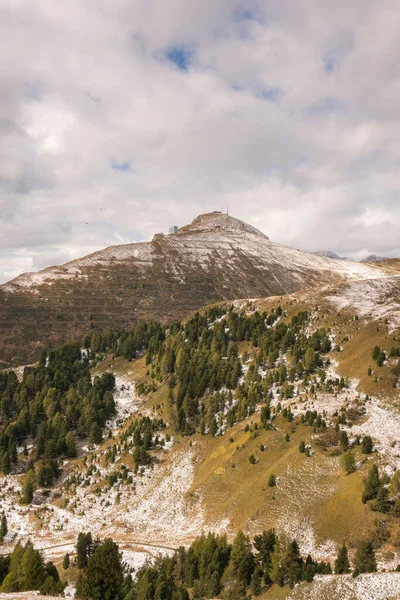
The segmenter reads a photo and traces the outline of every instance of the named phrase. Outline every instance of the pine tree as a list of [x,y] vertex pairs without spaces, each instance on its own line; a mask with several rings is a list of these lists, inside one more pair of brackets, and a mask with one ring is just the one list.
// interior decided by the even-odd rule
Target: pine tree
[[272,474],[271,474],[268,481],[268,487],[272,487],[276,486],[276,479],[274,475]]
[[350,565],[348,557],[348,551],[346,545],[344,544],[340,549],[336,560],[334,568],[335,568],[335,573],[338,574],[348,573],[350,570]]
[[75,440],[74,436],[72,432],[68,432],[65,439],[66,445],[66,451],[67,457],[71,458],[75,458],[77,456],[77,452]]
[[304,366],[307,372],[310,372],[314,370],[316,366],[317,362],[317,356],[313,348],[309,347],[306,352],[304,358]]
[[68,553],[66,553],[63,560],[63,569],[66,570],[69,568],[70,564],[70,558]]
[[2,465],[1,469],[4,474],[6,475],[10,473],[11,471],[11,461],[9,452],[8,451],[4,453],[2,460]]
[[34,485],[34,474],[32,470],[29,470],[25,477],[25,478],[22,490],[21,499],[21,504],[29,504],[33,501]]
[[261,567],[257,566],[254,570],[252,575],[251,578],[251,589],[254,595],[257,596],[261,594],[262,588],[263,571]]
[[371,436],[367,435],[368,436],[364,436],[362,442],[361,449],[364,454],[369,454],[371,453],[373,448],[373,444]]
[[101,428],[98,423],[94,422],[90,430],[89,439],[89,443],[92,444],[100,444],[102,441],[102,432]]
[[88,559],[92,552],[93,543],[92,536],[90,532],[86,533],[79,533],[78,535],[76,547],[77,553],[77,565],[79,569],[83,569],[87,567]]
[[7,519],[5,513],[3,512],[2,514],[0,526],[0,542],[3,542],[5,537],[7,534],[8,530]]
[[282,559],[280,545],[277,540],[275,544],[273,552],[271,554],[271,563],[269,573],[269,578],[272,582],[277,584],[280,586],[284,586],[284,574],[281,563]]
[[380,481],[378,468],[375,463],[370,469],[368,475],[366,482],[365,480],[364,490],[362,496],[362,501],[364,504],[369,501],[377,497],[381,485]]
[[381,484],[378,491],[376,498],[371,505],[372,510],[384,513],[388,512],[388,489]]
[[38,590],[44,582],[46,575],[43,559],[40,553],[34,549],[31,545],[27,544],[24,554],[21,561],[20,571],[21,585],[23,590]]
[[86,579],[90,597],[93,600],[119,600],[123,598],[123,575],[122,556],[117,545],[110,539],[106,539],[103,543],[99,545],[89,559],[86,574]]
[[240,581],[244,583],[247,587],[250,583],[251,577],[255,567],[254,554],[253,556],[251,543],[249,537],[245,535],[242,531],[239,531],[232,545],[231,560],[233,567],[234,573],[236,573]]
[[375,572],[377,569],[376,559],[374,550],[371,541],[367,540],[368,541],[360,541],[356,554],[354,563],[356,568],[354,570],[356,574],[360,573]]
[[352,474],[355,470],[355,461],[354,456],[350,450],[349,450],[343,454],[341,458],[341,463],[343,468],[347,475]]
[[295,584],[301,580],[303,562],[299,552],[299,548],[297,543],[294,539],[289,545],[286,553],[284,557],[284,567],[286,574],[287,581],[292,589]]

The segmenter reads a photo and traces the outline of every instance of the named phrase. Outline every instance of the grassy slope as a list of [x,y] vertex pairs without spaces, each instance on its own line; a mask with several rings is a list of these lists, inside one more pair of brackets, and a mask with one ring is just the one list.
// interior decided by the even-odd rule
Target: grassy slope
[[[285,516],[299,522],[309,521],[313,527],[317,544],[329,539],[339,543],[345,540],[352,545],[373,531],[376,514],[361,503],[363,480],[369,467],[368,463],[350,477],[344,475],[336,458],[316,447],[312,440],[312,429],[299,424],[292,434],[292,425],[280,418],[276,422],[279,431],[244,431],[247,422],[252,429],[260,419],[256,413],[246,422],[239,423],[223,436],[218,438],[196,435],[192,440],[198,448],[195,478],[191,492],[202,497],[207,523],[218,524],[229,516],[231,532],[243,528],[253,533],[279,524]],[[301,310],[316,310],[315,325],[335,331],[337,341],[344,349],[340,352],[332,352],[332,358],[338,362],[338,371],[342,376],[360,379],[359,389],[367,393],[382,397],[394,403],[398,396],[398,390],[393,388],[393,376],[388,366],[378,368],[371,359],[372,349],[377,344],[389,350],[397,334],[388,335],[384,322],[369,322],[365,319],[355,320],[351,312],[340,313],[318,296],[311,298],[308,292],[282,297],[270,298],[256,302],[256,308],[269,310],[279,304],[288,312],[289,318]],[[127,364],[119,358],[111,364],[118,372],[138,381],[146,379],[144,359]],[[158,413],[170,423],[167,399],[168,389],[165,385],[147,396],[145,405],[153,410],[158,406]],[[317,453],[309,459],[297,451],[300,439],[310,443]],[[267,483],[271,472],[282,480],[276,488],[268,488]],[[249,461],[250,453],[258,458],[257,464],[251,465]],[[190,441],[181,439],[182,452]],[[369,365],[373,367],[374,372],[372,377],[367,374]],[[285,441],[286,432],[292,437],[290,442]],[[265,452],[260,452],[260,443],[266,446]],[[375,374],[380,380],[374,384]]]

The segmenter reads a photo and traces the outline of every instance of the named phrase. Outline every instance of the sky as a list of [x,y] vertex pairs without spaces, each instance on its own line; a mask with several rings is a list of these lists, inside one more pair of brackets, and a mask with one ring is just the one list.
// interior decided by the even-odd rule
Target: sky
[[400,4],[397,0],[301,0],[68,0],[0,0],[0,284],[23,272],[59,264],[110,245],[150,239],[154,233],[191,222],[199,214],[229,206],[230,214],[259,228],[274,241],[306,250],[329,250],[358,259],[372,252],[382,256],[400,256],[400,40],[399,36]]

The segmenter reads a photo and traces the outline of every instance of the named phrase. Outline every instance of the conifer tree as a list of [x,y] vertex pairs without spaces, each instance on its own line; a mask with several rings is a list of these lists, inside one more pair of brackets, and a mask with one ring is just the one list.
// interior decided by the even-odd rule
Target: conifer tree
[[245,535],[242,531],[239,531],[234,541],[232,546],[231,559],[234,571],[242,582],[247,586],[250,584],[251,577],[255,567],[254,558],[252,551],[251,543],[249,537]]
[[70,560],[69,553],[66,553],[63,560],[63,566],[64,570],[67,570],[69,568],[70,564]]
[[354,567],[354,574],[357,575],[360,573],[375,572],[377,569],[376,559],[374,550],[371,541],[367,540],[366,542],[365,540],[360,542],[355,556]]
[[342,574],[350,572],[350,565],[348,557],[348,552],[347,548],[345,544],[343,544],[339,551],[337,558],[335,561],[335,566],[334,566],[336,574]]
[[72,458],[76,458],[77,454],[76,444],[74,436],[72,432],[68,432],[65,439],[66,447],[66,453],[67,457]]
[[123,598],[123,583],[124,579],[122,561],[122,556],[117,545],[110,539],[106,539],[103,543],[99,545],[89,559],[86,574],[86,579],[89,593],[89,597],[93,600],[119,600]]
[[86,533],[79,533],[78,535],[76,547],[77,553],[77,565],[79,569],[83,569],[87,567],[88,559],[92,553],[93,543],[92,536],[90,532]]
[[376,498],[371,505],[372,510],[384,513],[388,512],[388,489],[381,484],[378,491]]
[[35,551],[31,545],[27,544],[24,554],[21,561],[20,574],[22,581],[22,588],[25,590],[36,590],[40,588],[46,577],[43,559],[41,555],[38,551]]
[[282,558],[281,554],[280,545],[277,540],[275,544],[273,552],[271,554],[271,564],[269,572],[269,578],[272,582],[277,584],[280,586],[284,586],[284,575],[281,563]]
[[286,578],[289,585],[293,588],[295,584],[301,580],[302,574],[302,570],[303,562],[300,555],[298,544],[294,539],[289,545],[284,558],[284,566],[286,573]]
[[373,448],[373,444],[371,436],[367,435],[368,436],[364,436],[362,442],[361,449],[364,454],[369,454],[371,453]]
[[22,490],[21,499],[21,504],[29,504],[33,501],[34,485],[34,474],[32,470],[29,470],[25,477],[25,478]]
[[354,456],[350,450],[348,450],[342,455],[341,459],[341,463],[344,470],[347,475],[352,474],[355,470],[355,461]]
[[8,451],[6,451],[3,456],[2,461],[2,468],[1,466],[2,471],[5,475],[9,474],[11,471],[11,462],[10,455]]
[[362,495],[362,501],[364,504],[369,501],[377,497],[381,485],[380,481],[378,468],[375,463],[370,469],[368,475],[367,480],[365,481],[363,494]]
[[3,542],[6,535],[7,535],[8,531],[7,519],[5,514],[3,511],[0,524],[0,542]]

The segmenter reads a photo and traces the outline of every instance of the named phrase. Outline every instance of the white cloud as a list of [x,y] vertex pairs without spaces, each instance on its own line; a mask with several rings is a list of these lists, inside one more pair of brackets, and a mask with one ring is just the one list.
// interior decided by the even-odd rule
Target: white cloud
[[[399,188],[400,126],[398,101],[400,80],[398,25],[400,6],[396,0],[357,3],[320,1],[234,0],[199,1],[161,0],[67,2],[0,0],[1,46],[0,91],[0,282],[24,270],[42,268],[121,241],[144,239],[174,223],[182,225],[201,212],[229,204],[230,213],[263,229],[271,239],[306,249],[331,249],[357,257],[361,250],[386,255],[400,255],[398,224],[400,220]],[[187,70],[182,70],[165,55],[171,48],[188,55]]]

